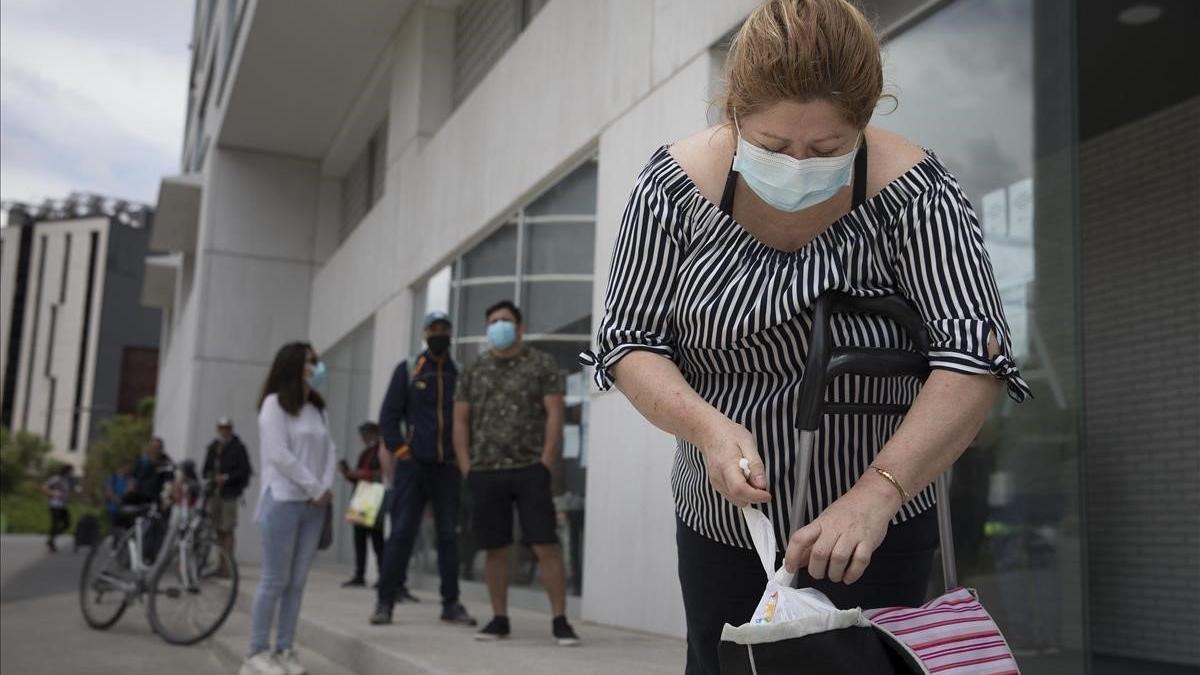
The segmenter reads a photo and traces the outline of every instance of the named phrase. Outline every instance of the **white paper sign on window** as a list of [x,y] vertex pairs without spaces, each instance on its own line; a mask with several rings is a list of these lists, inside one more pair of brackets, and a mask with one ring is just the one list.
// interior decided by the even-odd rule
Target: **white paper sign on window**
[[1031,242],[1033,235],[1033,219],[1034,213],[1033,190],[1033,178],[1027,178],[1011,184],[1008,189],[1009,237]]
[[1006,236],[1008,228],[1007,203],[1007,197],[1004,188],[989,192],[983,196],[982,206],[983,220],[983,227],[985,238],[990,240],[999,237]]

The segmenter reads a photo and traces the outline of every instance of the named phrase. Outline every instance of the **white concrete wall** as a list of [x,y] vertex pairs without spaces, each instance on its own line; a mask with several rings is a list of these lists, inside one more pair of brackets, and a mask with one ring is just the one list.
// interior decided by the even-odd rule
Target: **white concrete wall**
[[[588,620],[683,636],[685,631],[674,548],[675,522],[669,482],[675,440],[645,422],[620,393],[592,394],[587,443],[589,456],[585,537],[584,612]],[[705,101],[717,65],[705,50],[611,125],[601,134],[600,147],[593,323],[601,319],[612,250],[621,216],[635,177],[657,146],[687,135],[706,126]]]
[[[319,186],[317,161],[232,149],[214,148],[206,165],[196,257],[184,263],[176,321],[170,341],[161,358],[156,429],[174,458],[201,458],[205,446],[214,435],[216,418],[228,415],[235,421],[235,430],[247,444],[256,473],[260,467],[256,418],[259,392],[276,350],[288,341],[307,339]],[[250,517],[257,502],[257,472],[239,526],[239,557],[254,561],[260,556],[257,535]]]

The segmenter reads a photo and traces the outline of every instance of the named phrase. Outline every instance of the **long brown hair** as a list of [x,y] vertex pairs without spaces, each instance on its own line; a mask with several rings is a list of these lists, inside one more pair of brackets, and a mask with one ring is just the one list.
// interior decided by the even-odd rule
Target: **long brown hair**
[[[290,415],[298,416],[306,400],[304,394],[305,367],[309,351],[315,353],[310,344],[305,342],[292,342],[281,347],[275,357],[260,397],[259,408],[269,395],[276,394],[281,407]],[[325,401],[314,389],[310,389],[307,400],[320,410],[325,410]]]
[[751,13],[732,42],[726,65],[723,110],[727,122],[736,114],[743,117],[780,101],[829,100],[857,129],[865,127],[883,93],[882,63],[878,36],[868,20],[856,6],[847,0],[768,0]]

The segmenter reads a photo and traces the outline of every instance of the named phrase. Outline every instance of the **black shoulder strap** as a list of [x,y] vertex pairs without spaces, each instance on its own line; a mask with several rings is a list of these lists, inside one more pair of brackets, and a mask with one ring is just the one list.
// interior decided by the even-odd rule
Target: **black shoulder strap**
[[865,134],[855,158],[854,171],[852,186],[852,208],[856,208],[864,202],[866,198],[867,182],[867,165],[868,153]]
[[723,212],[732,217],[732,213],[734,200],[734,196],[738,174],[734,169],[732,162],[726,180],[720,204],[720,208]]

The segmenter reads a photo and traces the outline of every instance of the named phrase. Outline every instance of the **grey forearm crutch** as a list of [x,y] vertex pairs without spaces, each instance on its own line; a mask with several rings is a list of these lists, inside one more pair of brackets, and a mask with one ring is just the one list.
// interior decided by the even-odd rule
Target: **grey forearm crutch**
[[[826,385],[838,375],[854,374],[872,377],[912,376],[924,381],[928,374],[928,339],[920,316],[898,295],[869,298],[854,297],[838,292],[828,292],[819,297],[815,305],[806,368],[802,381],[797,426],[800,431],[800,445],[794,470],[796,482],[790,512],[793,533],[804,521],[815,439],[823,414],[904,415],[909,410],[907,405],[844,403],[825,404]],[[833,347],[831,319],[834,313],[872,314],[890,318],[902,328],[914,346],[914,350],[850,347]],[[950,515],[949,490],[949,469],[936,479],[935,491],[944,583],[947,590],[958,587]]]

